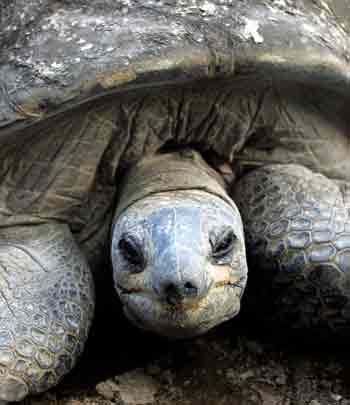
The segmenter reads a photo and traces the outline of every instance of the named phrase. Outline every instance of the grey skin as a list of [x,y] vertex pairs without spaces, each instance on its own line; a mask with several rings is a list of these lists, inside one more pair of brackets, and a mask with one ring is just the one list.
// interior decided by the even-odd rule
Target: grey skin
[[246,246],[250,285],[246,302],[253,325],[258,319],[285,330],[300,330],[303,336],[333,338],[336,342],[350,335],[350,294],[349,191],[350,177],[349,118],[350,72],[349,13],[348,1],[197,0],[162,2],[143,0],[99,1],[5,0],[0,5],[0,327],[0,401],[17,401],[55,385],[74,365],[84,346],[93,315],[94,299],[93,275],[103,278],[101,262],[111,254],[116,287],[128,317],[139,326],[173,338],[197,335],[237,313],[247,277]]
[[115,287],[121,299],[126,316],[137,326],[171,338],[191,337],[202,334],[216,325],[234,317],[239,311],[241,298],[246,284],[247,270],[242,222],[237,208],[225,191],[222,180],[194,151],[186,150],[180,153],[170,153],[142,160],[127,176],[127,182],[121,190],[122,198],[119,204],[113,228],[111,250]]
[[241,298],[245,285],[246,266],[242,228],[239,213],[218,198],[202,192],[190,191],[163,193],[149,197],[133,205],[120,216],[115,224],[112,239],[112,260],[114,271],[115,286],[123,304],[125,314],[138,327],[172,338],[191,337],[202,334],[218,324],[235,316],[239,311]]

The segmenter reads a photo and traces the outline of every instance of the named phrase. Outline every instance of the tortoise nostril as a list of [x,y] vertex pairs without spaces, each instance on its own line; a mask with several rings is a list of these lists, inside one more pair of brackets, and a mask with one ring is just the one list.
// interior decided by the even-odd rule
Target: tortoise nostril
[[198,289],[194,284],[190,282],[186,282],[184,285],[185,289],[185,293],[186,295],[195,296],[198,294]]
[[187,281],[187,282],[179,284],[171,283],[166,284],[163,289],[164,294],[167,300],[176,301],[180,301],[185,298],[190,297],[195,297],[199,294],[199,290],[198,288],[194,283]]
[[169,283],[164,289],[165,294],[167,297],[174,296],[178,295],[179,293],[177,288],[173,283]]

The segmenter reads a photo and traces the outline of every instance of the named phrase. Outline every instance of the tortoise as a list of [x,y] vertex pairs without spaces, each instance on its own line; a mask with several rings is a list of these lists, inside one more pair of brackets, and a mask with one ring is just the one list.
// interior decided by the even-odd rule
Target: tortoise
[[173,339],[199,335],[238,314],[250,267],[250,279],[245,300],[252,320],[316,337],[349,336],[350,305],[349,132],[347,107],[350,92],[348,2],[325,0],[194,0],[180,1],[98,0],[94,1],[6,0],[1,3],[0,122],[0,401],[19,401],[30,394],[46,391],[72,369],[84,346],[94,313],[94,277],[102,273],[102,262],[110,254],[115,287],[127,318],[139,327]]

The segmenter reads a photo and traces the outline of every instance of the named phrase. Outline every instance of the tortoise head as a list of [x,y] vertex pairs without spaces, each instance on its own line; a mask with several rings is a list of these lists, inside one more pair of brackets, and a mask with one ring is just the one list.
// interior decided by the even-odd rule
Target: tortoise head
[[[189,337],[201,334],[218,324],[235,316],[239,311],[241,297],[245,287],[247,270],[242,224],[239,213],[233,202],[227,198],[223,199],[219,194],[193,188],[180,187],[179,182],[186,178],[190,168],[194,170],[189,177],[196,176],[191,183],[196,183],[200,180],[209,185],[216,180],[206,174],[198,173],[198,167],[188,157],[180,170],[174,170],[176,165],[180,165],[183,159],[177,157],[172,160],[173,156],[155,160],[151,166],[141,165],[131,175],[133,187],[124,189],[129,203],[131,190],[141,186],[139,175],[151,186],[142,183],[142,190],[153,190],[145,197],[137,198],[117,215],[112,234],[112,257],[115,285],[124,307],[125,314],[136,326],[173,338]],[[162,173],[162,164],[167,161],[167,174],[159,177],[150,176],[150,166]],[[171,190],[166,190],[160,184],[173,172]]]

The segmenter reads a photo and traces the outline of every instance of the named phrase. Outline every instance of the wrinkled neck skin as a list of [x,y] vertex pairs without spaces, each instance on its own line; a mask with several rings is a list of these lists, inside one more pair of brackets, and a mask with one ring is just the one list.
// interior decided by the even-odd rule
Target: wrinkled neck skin
[[217,325],[235,316],[240,311],[240,301],[247,281],[247,267],[242,222],[237,208],[226,192],[223,181],[217,173],[207,165],[198,153],[191,150],[164,154],[144,159],[128,173],[121,191],[113,226],[111,252],[115,287],[122,302],[125,314],[136,326],[170,338],[185,338],[202,334]]

